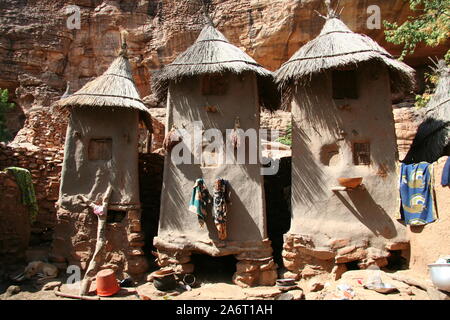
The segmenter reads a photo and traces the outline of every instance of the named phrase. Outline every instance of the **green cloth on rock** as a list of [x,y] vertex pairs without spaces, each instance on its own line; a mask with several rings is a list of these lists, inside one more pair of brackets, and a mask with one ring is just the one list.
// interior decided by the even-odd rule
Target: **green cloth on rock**
[[15,176],[16,181],[21,191],[22,199],[22,203],[29,208],[30,216],[30,222],[33,223],[36,219],[38,212],[38,207],[34,187],[32,181],[32,177],[30,172],[26,169],[18,167],[7,167],[4,171],[11,173]]

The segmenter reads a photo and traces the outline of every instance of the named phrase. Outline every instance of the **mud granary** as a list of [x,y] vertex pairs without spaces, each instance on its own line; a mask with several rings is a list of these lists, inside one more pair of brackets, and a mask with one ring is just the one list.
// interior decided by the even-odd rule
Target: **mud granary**
[[[200,130],[217,129],[224,144],[212,151],[205,147],[212,137],[202,136],[207,143],[200,146],[198,152],[184,139],[169,152],[165,159],[160,217],[158,235],[153,241],[158,251],[160,266],[171,266],[180,272],[192,272],[194,267],[190,260],[191,253],[198,253],[214,256],[234,255],[238,261],[233,279],[235,283],[243,286],[266,285],[274,285],[277,277],[276,266],[272,258],[272,250],[270,241],[267,237],[266,215],[264,193],[264,182],[260,163],[239,162],[234,152],[231,162],[223,161],[221,154],[232,139],[227,134],[227,129],[259,130],[260,105],[271,106],[269,90],[265,92],[260,88],[269,86],[272,74],[260,66],[250,57],[232,44],[213,26],[208,24],[202,30],[195,43],[162,70],[156,77],[155,87],[163,98],[167,93],[167,131],[183,129],[193,138],[196,123],[200,125]],[[228,200],[227,207],[226,236],[220,236],[212,214],[213,210],[211,204],[206,207],[207,214],[205,226],[200,225],[196,214],[188,210],[194,185],[197,179],[202,179],[211,196],[217,179],[226,179]],[[188,161],[180,164],[175,163],[173,159],[175,154],[183,144],[195,151],[188,155]],[[240,146],[244,148],[248,158],[251,146],[243,136]],[[197,162],[193,161],[195,156],[201,159]],[[260,149],[251,151],[259,154]]]
[[[390,250],[408,249],[408,242],[404,226],[395,219],[398,208],[398,155],[391,99],[391,92],[409,90],[413,83],[414,70],[405,64],[397,61],[385,50],[367,36],[354,33],[339,19],[336,13],[331,10],[319,35],[299,49],[276,73],[277,81],[288,97],[286,102],[291,104],[293,118],[292,173],[292,211],[291,228],[285,236],[284,255],[284,265],[298,277],[306,277],[322,273],[333,273],[337,276],[349,268],[365,268],[370,265],[386,266]],[[355,186],[346,185],[344,180],[355,179]]]
[[126,43],[123,43],[119,55],[102,75],[84,85],[81,89],[58,102],[60,110],[70,112],[65,146],[56,224],[52,249],[52,261],[78,265],[85,269],[95,248],[97,224],[96,217],[81,197],[101,205],[103,195],[111,185],[112,191],[109,201],[107,214],[106,243],[107,250],[104,265],[112,268],[120,274],[124,272],[131,275],[142,273],[147,269],[147,263],[142,248],[144,244],[141,228],[141,205],[139,196],[138,148],[140,122],[145,124],[151,132],[151,122],[147,107],[141,101],[133,79],[126,49]]

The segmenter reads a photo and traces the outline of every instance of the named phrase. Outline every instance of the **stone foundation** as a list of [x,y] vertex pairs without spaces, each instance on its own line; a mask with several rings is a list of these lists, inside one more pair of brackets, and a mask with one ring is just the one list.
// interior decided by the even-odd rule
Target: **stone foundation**
[[[97,228],[97,217],[88,209],[78,212],[70,212],[59,207],[57,214],[57,223],[55,229],[50,260],[58,265],[61,269],[65,269],[69,265],[75,265],[80,266],[82,270],[86,270],[93,253],[95,249]],[[147,271],[148,267],[148,262],[144,256],[144,252],[142,248],[144,245],[144,237],[140,222],[140,208],[126,209],[126,214],[121,222],[107,223],[106,230],[106,253],[105,262],[101,268],[110,268],[116,271],[116,275],[120,278],[126,274],[136,277],[141,275]],[[110,210],[114,210],[114,207],[110,206]]]
[[60,181],[59,183],[62,160],[62,151],[60,152],[55,148],[45,149],[41,149],[28,144],[12,145],[8,145],[0,144],[0,170],[10,166],[15,166],[27,169],[30,171],[37,199],[39,210],[34,227],[39,229],[54,228],[56,212],[55,207],[55,203],[58,198],[59,189]]
[[40,108],[33,108],[27,115],[24,127],[20,130],[13,142],[7,145],[0,143],[0,170],[10,166],[15,166],[24,168],[30,171],[38,203],[39,211],[36,221],[33,225],[33,232],[39,233],[47,229],[52,229],[56,221],[56,213],[55,204],[58,199],[59,191],[61,170],[63,158],[65,133],[67,125],[67,120],[63,115],[52,113],[51,110]]
[[397,105],[393,105],[393,111],[397,141],[397,145],[399,154],[399,159],[403,160],[407,154],[414,139],[418,128],[422,120],[420,114],[414,106],[414,102],[410,102],[406,101]]
[[261,129],[274,130],[278,130],[281,137],[286,134],[289,127],[292,123],[292,119],[291,112],[279,110],[273,112],[263,111],[260,114],[260,125]]
[[154,152],[162,147],[165,134],[166,108],[149,108],[149,111],[152,117],[152,129],[153,127],[152,137],[151,152]]
[[28,208],[22,204],[20,189],[15,180],[14,176],[4,172],[0,172],[0,266],[0,270],[3,265],[11,264],[25,260],[25,254],[30,238],[31,226]]
[[275,282],[278,277],[276,271],[278,267],[271,256],[267,257],[255,255],[250,255],[247,253],[242,253],[235,256],[239,261],[236,266],[236,272],[233,277],[233,282],[242,287],[267,286],[271,286],[275,285]]
[[284,277],[293,278],[297,280],[301,278],[306,279],[310,278],[323,274],[330,274],[336,280],[340,278],[342,274],[348,270],[347,264],[352,263],[359,269],[367,269],[370,265],[375,265],[381,268],[388,265],[388,258],[391,254],[390,251],[399,250],[407,252],[409,249],[409,243],[405,242],[397,243],[388,243],[381,249],[371,246],[367,240],[361,243],[353,244],[350,239],[331,239],[326,247],[315,247],[309,236],[301,235],[288,234],[284,235],[284,242],[282,255],[284,265],[289,271]]
[[197,242],[183,241],[184,237],[166,241],[156,237],[154,240],[154,246],[158,249],[156,261],[159,267],[171,267],[176,273],[181,274],[193,273],[195,266],[191,262],[191,253],[201,253],[216,256],[233,255],[237,258],[236,271],[233,277],[233,282],[242,287],[267,286],[274,286],[277,278],[277,266],[272,257],[271,240],[238,242],[231,241],[223,242],[216,242],[212,240],[208,243],[202,242]]

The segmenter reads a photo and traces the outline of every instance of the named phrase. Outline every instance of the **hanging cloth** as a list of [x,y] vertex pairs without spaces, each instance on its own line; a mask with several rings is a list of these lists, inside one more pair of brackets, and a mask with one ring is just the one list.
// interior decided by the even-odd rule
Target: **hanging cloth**
[[444,186],[450,186],[450,155],[447,159],[443,169],[441,180],[441,185]]
[[209,192],[206,187],[203,179],[199,178],[201,179],[197,179],[193,187],[191,198],[189,205],[189,211],[197,214],[198,219],[201,227],[205,226],[204,225],[207,214],[206,208],[207,204],[211,202],[211,198]]
[[32,181],[32,176],[29,170],[23,168],[17,167],[9,167],[3,170],[10,173],[12,173],[15,177],[16,181],[21,191],[22,203],[28,207],[30,215],[30,222],[33,223],[36,219],[39,210],[35,193],[34,187]]
[[400,190],[401,206],[400,208],[401,220],[404,220],[406,224],[413,225],[424,225],[433,222],[437,219],[433,193],[433,182],[432,175],[433,165],[426,162],[422,162],[417,164],[406,164],[402,163],[401,167],[400,182]]
[[163,141],[163,147],[165,151],[170,152],[176,144],[180,143],[182,140],[182,138],[176,126],[172,126],[171,130],[167,133]]
[[228,199],[227,192],[228,194],[227,181],[221,178],[217,179],[214,185],[213,206],[213,211],[214,221],[218,232],[218,236],[220,240],[225,240],[227,237],[227,231],[226,227],[227,217],[227,205]]
[[99,205],[93,204],[93,210],[94,214],[99,215],[103,215],[107,212],[107,208],[105,206],[101,205]]

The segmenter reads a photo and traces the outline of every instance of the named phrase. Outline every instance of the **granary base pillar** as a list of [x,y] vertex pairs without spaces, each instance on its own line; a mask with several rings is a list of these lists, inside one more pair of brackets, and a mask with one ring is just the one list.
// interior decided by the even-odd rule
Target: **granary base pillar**
[[[70,265],[78,265],[82,270],[86,270],[95,248],[97,232],[97,217],[89,209],[85,208],[81,210],[67,210],[63,208],[58,208],[57,213],[57,220],[52,243],[52,251],[50,257],[50,261],[63,271]],[[139,207],[121,206],[113,209],[121,209],[126,213],[120,222],[115,222],[107,223],[106,228],[106,254],[103,258],[103,263],[102,268],[110,268],[114,270],[120,279],[127,274],[137,278],[143,275],[148,269],[148,263],[144,255],[143,247],[144,245],[144,235],[141,229],[141,212]]]
[[236,264],[236,272],[233,277],[233,282],[242,287],[267,286],[271,286],[275,285],[277,277],[277,264],[273,261],[271,243],[268,239],[262,241],[262,246],[260,251],[253,251],[243,252],[235,256],[239,262]]
[[274,261],[272,255],[271,241],[267,239],[260,241],[254,241],[242,242],[228,241],[226,246],[219,245],[210,240],[209,246],[203,242],[187,241],[185,237],[173,238],[169,241],[166,239],[155,237],[154,244],[158,249],[156,261],[160,267],[169,267],[179,274],[193,273],[194,269],[194,265],[191,261],[191,252],[197,252],[215,256],[234,255],[238,261],[236,265],[236,271],[233,277],[233,282],[242,287],[267,286],[271,286],[275,285],[277,277],[277,265]]
[[384,267],[389,263],[387,258],[391,255],[391,251],[396,251],[409,250],[409,242],[385,243],[383,248],[372,247],[367,239],[354,244],[350,239],[330,239],[325,247],[314,244],[312,238],[307,235],[291,234],[289,233],[284,235],[284,242],[282,254],[284,267],[290,271],[287,273],[289,278],[293,278],[297,280],[301,278],[306,279],[310,278],[323,274],[327,274],[336,280],[340,278],[342,274],[348,270],[348,264],[350,263],[360,269],[367,269],[370,265],[375,265],[379,267]]
[[158,249],[156,261],[159,267],[163,268],[165,267],[169,267],[174,270],[175,273],[180,274],[188,274],[193,273],[194,269],[194,264],[190,263],[191,259],[191,252],[182,250],[172,250]]

